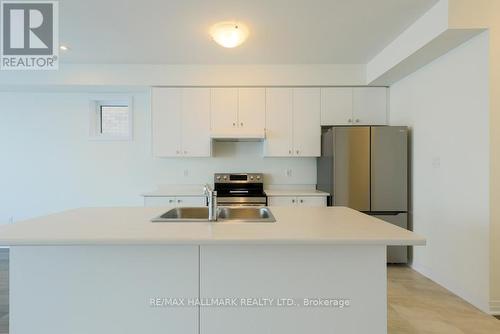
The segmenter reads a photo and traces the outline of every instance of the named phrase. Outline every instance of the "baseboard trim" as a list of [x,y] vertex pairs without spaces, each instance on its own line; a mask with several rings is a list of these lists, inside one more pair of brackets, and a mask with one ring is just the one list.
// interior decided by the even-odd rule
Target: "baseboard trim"
[[491,315],[500,316],[500,300],[490,300],[490,313]]

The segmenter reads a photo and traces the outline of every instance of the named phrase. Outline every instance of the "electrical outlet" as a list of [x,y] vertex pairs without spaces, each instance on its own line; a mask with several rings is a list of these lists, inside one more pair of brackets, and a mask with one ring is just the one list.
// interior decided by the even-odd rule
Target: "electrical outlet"
[[286,169],[285,173],[287,177],[291,177],[292,175],[292,169]]
[[10,224],[14,223],[14,217],[12,216],[10,216],[8,220],[8,221]]

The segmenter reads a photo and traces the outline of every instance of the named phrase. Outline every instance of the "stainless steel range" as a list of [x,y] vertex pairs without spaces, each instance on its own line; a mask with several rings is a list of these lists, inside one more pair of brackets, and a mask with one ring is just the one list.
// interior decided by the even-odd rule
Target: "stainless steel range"
[[217,173],[214,177],[214,190],[217,191],[218,205],[223,206],[267,206],[267,197],[264,191],[263,184],[263,174],[259,173],[241,173],[235,174]]

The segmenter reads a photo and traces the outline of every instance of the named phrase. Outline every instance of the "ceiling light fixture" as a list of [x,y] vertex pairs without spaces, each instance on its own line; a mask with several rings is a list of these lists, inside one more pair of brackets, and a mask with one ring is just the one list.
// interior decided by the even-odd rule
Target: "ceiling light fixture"
[[229,21],[224,22],[220,22],[213,25],[210,30],[210,34],[215,42],[222,46],[226,48],[232,48],[236,47],[240,45],[247,39],[249,32],[247,27],[243,23],[239,22]]

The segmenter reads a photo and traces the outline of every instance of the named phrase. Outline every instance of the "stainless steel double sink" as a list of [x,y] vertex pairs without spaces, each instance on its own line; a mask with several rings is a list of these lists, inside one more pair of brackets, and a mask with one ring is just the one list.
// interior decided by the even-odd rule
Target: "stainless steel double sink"
[[[276,221],[269,208],[265,207],[217,207],[217,222],[238,222],[261,223],[271,223]],[[174,222],[208,222],[208,207],[178,207],[172,209],[161,215],[151,220],[153,222],[163,223]]]

